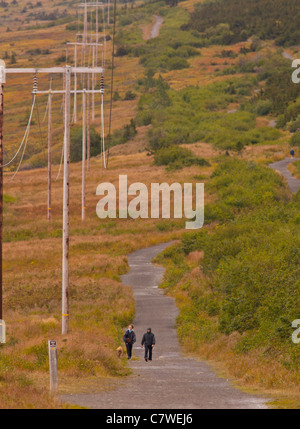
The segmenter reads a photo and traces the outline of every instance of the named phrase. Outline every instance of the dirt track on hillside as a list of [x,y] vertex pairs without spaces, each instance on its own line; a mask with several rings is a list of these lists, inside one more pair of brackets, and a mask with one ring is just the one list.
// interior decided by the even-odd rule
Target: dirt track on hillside
[[296,193],[300,187],[300,179],[296,179],[296,178],[292,176],[291,172],[288,170],[287,166],[291,163],[295,161],[297,159],[286,158],[286,159],[273,163],[268,166],[272,168],[272,169],[279,172],[286,180],[292,193]]

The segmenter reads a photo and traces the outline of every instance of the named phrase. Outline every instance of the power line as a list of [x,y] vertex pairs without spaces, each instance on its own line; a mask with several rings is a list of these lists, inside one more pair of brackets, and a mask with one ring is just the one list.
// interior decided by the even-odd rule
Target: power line
[[111,139],[111,132],[112,112],[113,91],[114,75],[114,58],[115,40],[116,20],[116,0],[114,0],[114,12],[113,37],[112,56],[111,81],[110,102],[109,126],[108,140],[107,151],[107,164],[108,166],[109,154]]
[[0,165],[0,168],[3,168],[11,164],[17,156],[21,149],[23,145],[25,140],[28,133],[28,128],[30,128],[32,117],[35,101],[35,97],[33,97],[33,100],[30,114],[29,118],[24,135],[20,145],[17,151],[13,157],[10,161],[4,164]]

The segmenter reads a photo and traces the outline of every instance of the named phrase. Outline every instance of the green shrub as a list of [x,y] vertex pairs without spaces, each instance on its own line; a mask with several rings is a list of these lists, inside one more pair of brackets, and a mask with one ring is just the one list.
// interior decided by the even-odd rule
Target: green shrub
[[170,146],[172,147],[163,148],[159,150],[155,153],[154,160],[154,165],[165,165],[169,167],[169,169],[178,169],[189,166],[194,165],[204,166],[208,166],[209,164],[205,159],[196,157],[189,149],[176,146]]
[[[247,353],[253,349],[264,357],[270,356],[289,370],[300,370],[300,349],[295,347],[291,340],[291,321],[298,318],[300,305],[300,242],[298,216],[300,205],[299,193],[290,202],[282,181],[278,175],[269,169],[250,162],[232,159],[221,159],[210,182],[208,191],[216,192],[219,200],[209,206],[214,209],[214,213],[227,214],[227,219],[221,218],[222,223],[193,233],[186,233],[181,244],[174,246],[162,255],[159,260],[167,261],[167,269],[163,284],[169,291],[175,286],[186,292],[190,302],[182,307],[178,319],[178,332],[181,339],[191,334],[191,340],[197,344],[210,342],[221,333],[228,335],[234,332],[242,333],[234,348],[234,353]],[[197,283],[196,277],[188,275],[184,256],[194,251],[203,251],[204,256],[200,261],[201,270],[204,274]],[[205,217],[208,222],[206,207]]]
[[115,130],[111,137],[110,144],[111,146],[115,146],[117,145],[126,143],[127,141],[131,139],[137,134],[135,121],[131,120],[129,124],[125,125],[122,129],[119,129]]
[[190,67],[189,66],[189,64],[186,59],[178,57],[173,57],[175,58],[171,58],[168,63],[168,69],[171,70],[178,70],[186,68]]
[[124,98],[125,101],[130,100],[134,100],[137,96],[133,91],[129,90],[128,90],[125,95]]
[[[76,126],[71,129],[70,138],[71,142],[70,147],[70,158],[71,162],[77,162],[82,160],[82,126]],[[101,151],[101,137],[96,131],[94,127],[90,127],[90,150],[91,156],[97,156]]]
[[290,139],[290,146],[292,147],[297,146],[295,147],[300,147],[300,132],[296,131]]
[[272,106],[272,102],[269,100],[262,100],[260,101],[259,101],[256,107],[256,111],[257,115],[262,116],[267,115],[270,113]]

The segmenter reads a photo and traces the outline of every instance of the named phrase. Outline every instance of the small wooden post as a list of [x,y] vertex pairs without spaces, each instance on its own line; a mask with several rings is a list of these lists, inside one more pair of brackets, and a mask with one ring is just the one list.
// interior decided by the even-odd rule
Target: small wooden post
[[50,391],[53,392],[57,392],[58,390],[58,381],[57,360],[57,345],[55,340],[49,340],[48,343],[49,361],[50,381]]

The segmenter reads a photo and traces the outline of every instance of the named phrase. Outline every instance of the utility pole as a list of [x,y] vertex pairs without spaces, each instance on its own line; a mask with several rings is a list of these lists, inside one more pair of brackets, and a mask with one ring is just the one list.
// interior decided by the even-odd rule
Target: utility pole
[[[95,121],[95,95],[93,91],[92,96],[92,121]],[[93,45],[93,53],[92,66],[94,69],[95,65],[95,48]],[[95,75],[93,72],[92,79],[92,89],[94,92],[95,86]]]
[[65,87],[64,126],[64,167],[63,190],[63,245],[62,268],[62,334],[67,334],[69,325],[69,175],[70,153],[70,99],[71,87],[70,89],[71,81],[71,68],[67,65],[65,73]]
[[[72,68],[69,66],[63,67],[37,68],[13,68],[5,69],[0,60],[0,77],[1,95],[3,91],[4,78],[5,74],[24,74],[28,73],[34,75],[40,73],[45,73],[49,74],[58,73],[63,74],[64,78],[64,90],[51,90],[51,94],[63,94],[64,98],[64,166],[63,189],[63,240],[62,245],[63,249],[62,266],[62,334],[67,334],[69,323],[69,235],[69,175],[70,153],[70,94],[76,92],[71,90],[71,74],[81,73],[82,75],[96,73],[104,73],[103,67],[98,67],[93,70],[87,67],[82,67]],[[35,89],[34,94],[49,94],[49,91],[39,91]],[[3,204],[0,204],[0,220],[1,220]],[[0,192],[1,194],[3,185],[0,177]],[[0,245],[1,243],[1,232],[2,222],[0,222]],[[1,137],[2,135],[2,123],[0,122]],[[1,267],[2,254],[0,251],[0,263]],[[0,289],[2,288],[2,282],[0,282]],[[2,94],[1,99],[3,104],[3,95]],[[2,108],[2,118],[3,116],[3,107]],[[76,91],[81,93],[84,91]],[[102,92],[99,89],[98,93]]]
[[[85,0],[84,9],[84,26],[83,35],[84,33],[83,40],[82,48],[83,62],[83,66],[85,66],[86,49],[87,39],[87,24],[88,26],[87,19],[87,4],[86,0]],[[82,82],[83,86],[85,86],[85,80],[83,80],[86,77],[82,75]]]
[[[82,49],[88,47],[92,47],[93,56],[92,63],[93,69],[95,66],[95,51],[99,46],[103,46],[103,44],[102,43],[82,42],[68,42],[67,45],[74,45],[75,48],[74,59],[75,64],[74,65],[76,70],[77,64],[77,49],[76,51],[77,46],[82,46]],[[77,77],[75,72],[74,77],[74,115],[73,113],[74,123],[78,122],[77,121],[77,94],[78,92],[76,91],[77,87]],[[94,107],[95,103],[94,92],[92,95],[93,104],[92,107],[92,112],[93,121],[95,118]],[[95,80],[96,74],[93,73],[92,84],[92,88],[94,91],[95,87]],[[84,38],[84,34],[81,36]]]
[[1,164],[0,171],[0,320],[4,319],[3,318],[3,292],[2,277],[3,279],[2,270],[2,240],[3,218],[3,160],[3,100],[4,94],[5,72],[5,66],[4,62],[0,62],[0,166]]
[[88,84],[87,103],[87,171],[91,170],[90,169],[90,148],[91,142],[90,123],[90,91],[89,93],[90,87],[90,76],[88,73]]
[[86,135],[87,137],[86,130],[86,91],[84,88],[83,93],[83,101],[82,99],[83,107],[83,111],[82,138],[82,221],[86,220],[85,219],[85,209],[86,211],[85,202],[85,171],[86,151]]
[[[77,75],[75,71],[74,78],[74,123],[77,123]],[[74,48],[74,66],[76,69],[77,65],[77,46],[75,43]]]
[[50,222],[51,218],[51,155],[52,135],[52,97],[51,88],[49,89],[48,104],[48,219]]

